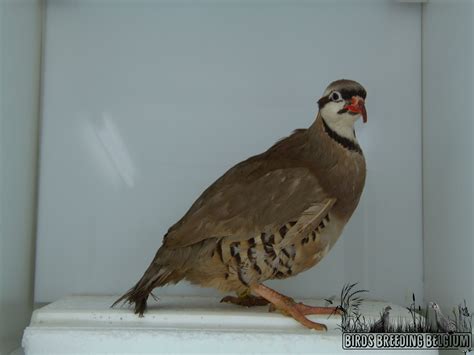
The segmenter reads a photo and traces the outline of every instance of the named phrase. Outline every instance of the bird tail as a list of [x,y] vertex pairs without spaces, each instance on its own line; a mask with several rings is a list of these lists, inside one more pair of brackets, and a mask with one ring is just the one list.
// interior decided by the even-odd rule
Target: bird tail
[[147,305],[147,300],[150,293],[155,300],[158,299],[152,294],[152,290],[157,287],[163,286],[171,281],[173,273],[173,271],[168,271],[167,268],[156,263],[156,256],[153,261],[137,284],[113,303],[112,307],[113,307],[120,303],[134,304],[134,312],[142,317]]

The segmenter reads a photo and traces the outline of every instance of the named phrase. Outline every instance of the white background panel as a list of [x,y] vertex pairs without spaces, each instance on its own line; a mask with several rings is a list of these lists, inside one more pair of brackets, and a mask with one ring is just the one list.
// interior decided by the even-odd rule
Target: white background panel
[[[36,301],[51,301],[68,294],[106,294],[123,292],[135,283],[150,262],[168,227],[180,218],[204,189],[234,164],[267,148],[274,142],[294,129],[311,125],[317,109],[316,102],[329,82],[341,78],[357,79],[367,88],[369,121],[365,126],[358,122],[356,129],[367,159],[368,173],[366,188],[358,209],[335,248],[316,268],[291,279],[269,283],[278,289],[295,296],[327,297],[338,292],[345,282],[361,282],[361,287],[371,289],[371,298],[383,298],[398,303],[408,304],[414,291],[421,300],[422,286],[421,156],[421,27],[420,5],[386,1],[243,2],[75,1],[48,1],[46,18],[39,214],[35,295]],[[212,294],[216,292],[184,284],[156,292],[160,294]]]
[[36,175],[37,161],[40,76],[41,22],[42,9],[40,0],[24,0],[10,1],[0,0],[0,354],[8,354],[19,346],[21,336],[31,317],[33,302],[33,283],[36,208]]
[[[423,56],[427,59],[423,67],[423,127],[424,249],[424,294],[427,301],[436,301],[446,310],[465,300],[471,308],[474,303],[473,261],[474,245],[473,233],[474,229],[473,186],[474,169],[473,118],[471,107],[474,96],[474,2],[469,0],[432,0],[423,12]],[[438,43],[445,43],[442,49]]]

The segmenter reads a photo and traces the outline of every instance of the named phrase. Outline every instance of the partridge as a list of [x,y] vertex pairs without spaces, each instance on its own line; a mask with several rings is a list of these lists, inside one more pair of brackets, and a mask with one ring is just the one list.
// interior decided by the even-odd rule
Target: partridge
[[380,319],[375,322],[372,327],[371,332],[379,333],[384,332],[388,332],[390,328],[390,314],[389,314],[392,309],[390,306],[386,306],[382,314],[381,315]]
[[143,315],[148,297],[154,288],[184,280],[205,287],[212,287],[225,292],[234,291],[239,297],[227,296],[224,301],[249,306],[267,303],[311,329],[325,330],[327,326],[308,320],[307,314],[329,314],[335,311],[335,307],[313,307],[298,303],[262,284],[265,280],[287,278],[298,274],[316,265],[334,245],[357,206],[365,183],[366,163],[355,133],[354,124],[359,117],[367,121],[365,105],[366,91],[358,82],[342,79],[330,84],[318,102],[319,112],[309,128],[296,130],[289,136],[277,142],[266,151],[235,165],[203,192],[183,217],[168,230],[159,249],[150,265],[136,285],[113,304],[123,301],[134,305],[135,313]]
[[441,310],[439,305],[438,304],[434,302],[430,302],[430,306],[434,309],[435,313],[435,316],[437,327],[438,332],[451,333],[456,332],[457,328],[455,322],[444,315]]

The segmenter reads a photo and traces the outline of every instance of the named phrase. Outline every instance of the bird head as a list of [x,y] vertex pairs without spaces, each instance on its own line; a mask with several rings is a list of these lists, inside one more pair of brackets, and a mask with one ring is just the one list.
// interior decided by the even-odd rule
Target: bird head
[[440,308],[438,304],[434,302],[430,302],[429,305],[436,311],[440,311]]
[[350,139],[355,140],[354,128],[353,127],[356,120],[361,116],[364,123],[367,122],[367,114],[365,106],[366,91],[362,85],[355,81],[343,79],[332,82],[326,89],[322,97],[318,100],[319,112],[326,125],[341,136]]
[[385,309],[386,314],[387,313],[391,310],[392,310],[391,306],[386,306]]

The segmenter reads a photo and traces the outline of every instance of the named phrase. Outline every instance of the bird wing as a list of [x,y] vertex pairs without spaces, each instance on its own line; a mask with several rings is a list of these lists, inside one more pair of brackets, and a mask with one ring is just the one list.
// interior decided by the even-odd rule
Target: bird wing
[[287,223],[299,221],[294,229],[300,232],[309,226],[318,225],[336,200],[326,194],[321,186],[313,169],[301,162],[280,159],[274,160],[263,159],[257,156],[241,163],[231,169],[206,190],[196,201],[183,218],[170,228],[164,240],[164,246],[171,248],[177,248],[191,245],[209,238],[220,237],[228,237],[237,240],[250,238],[262,233],[278,229]]

